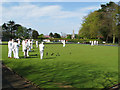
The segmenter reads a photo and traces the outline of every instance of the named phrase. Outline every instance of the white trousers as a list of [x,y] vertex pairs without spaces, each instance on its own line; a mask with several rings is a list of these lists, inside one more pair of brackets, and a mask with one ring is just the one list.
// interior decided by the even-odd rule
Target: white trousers
[[31,51],[31,46],[29,46],[29,51]]
[[92,43],[91,46],[94,46]]
[[43,54],[44,50],[40,51],[40,58],[43,59]]
[[8,48],[8,57],[12,57],[12,48]]
[[29,50],[27,50],[27,56],[29,56]]
[[15,58],[19,59],[19,49],[15,49]]
[[37,49],[38,48],[38,44],[36,44]]
[[31,44],[31,49],[33,49],[33,44]]
[[91,45],[92,46],[94,46],[94,42],[92,40]]
[[19,49],[17,48],[18,49],[13,49],[14,58],[20,59],[19,58]]
[[[27,48],[27,58],[29,55],[29,50]],[[26,53],[24,48],[24,55],[25,57],[25,53]]]

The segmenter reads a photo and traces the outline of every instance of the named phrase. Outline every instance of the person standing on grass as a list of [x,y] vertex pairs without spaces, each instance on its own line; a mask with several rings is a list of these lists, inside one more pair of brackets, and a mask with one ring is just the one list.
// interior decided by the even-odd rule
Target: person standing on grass
[[38,49],[38,41],[36,41],[36,46]]
[[31,49],[33,49],[33,42],[31,38],[30,45],[31,45]]
[[30,40],[30,41],[29,44],[30,42],[29,48],[30,53],[31,52],[31,48],[32,40]]
[[94,44],[94,41],[91,41],[91,46],[95,45]]
[[11,38],[8,43],[8,58],[12,58],[12,55],[13,43]]
[[28,57],[29,55],[28,56],[29,48],[28,40],[25,40],[24,49],[24,58]]
[[31,49],[33,49],[33,38],[31,41]]
[[41,59],[43,59],[44,47],[43,41],[41,44],[39,44],[40,56]]
[[63,40],[62,43],[63,43],[63,47],[65,47],[65,40]]
[[15,59],[15,45],[14,47],[15,40],[13,38],[12,41],[13,44],[12,51]]
[[27,44],[26,42],[27,50],[27,57],[29,57],[29,43],[27,38]]
[[22,50],[24,53],[25,41],[26,40],[23,40],[22,43]]
[[17,40],[15,40],[14,45],[14,49],[15,53],[14,54],[14,58],[19,59],[19,46],[20,46]]
[[30,39],[28,39],[29,51],[31,51]]
[[98,46],[98,41],[96,41],[96,42]]
[[91,41],[88,42],[91,44]]
[[94,42],[94,45],[96,45],[96,39]]
[[19,38],[17,39],[19,46],[20,44],[20,39]]

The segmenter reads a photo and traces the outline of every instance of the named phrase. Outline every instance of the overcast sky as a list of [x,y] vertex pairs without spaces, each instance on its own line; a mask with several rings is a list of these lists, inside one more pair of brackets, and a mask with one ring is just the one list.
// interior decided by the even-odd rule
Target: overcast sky
[[83,17],[87,15],[91,12],[95,10],[96,10],[100,9],[100,5],[104,3],[102,2],[3,2],[2,5],[2,21],[0,24],[1,25],[5,22],[9,22],[7,21],[11,20],[15,21],[18,24],[20,24],[28,28],[31,28],[37,30],[40,34],[42,33],[47,35],[48,34],[51,32],[55,33],[55,32],[59,33],[63,32],[61,33],[71,34],[74,28],[76,34],[78,33],[79,29],[81,26],[82,20],[83,22]]

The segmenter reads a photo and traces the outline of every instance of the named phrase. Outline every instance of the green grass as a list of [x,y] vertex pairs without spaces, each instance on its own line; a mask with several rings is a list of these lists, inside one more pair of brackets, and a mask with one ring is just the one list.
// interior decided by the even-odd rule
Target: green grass
[[8,44],[8,42],[6,41],[2,41],[3,44]]
[[[106,46],[96,46],[92,47],[89,45],[68,44],[67,43],[66,47],[62,47],[62,44],[45,44],[44,59],[42,60],[40,59],[38,50],[34,45],[34,52],[29,52],[30,58],[23,58],[23,53],[20,46],[20,52],[19,54],[21,59],[11,59],[7,58],[7,54],[8,48],[7,50],[7,45],[2,45],[2,59],[5,64],[6,65],[27,79],[35,83],[41,87],[42,88],[89,88],[105,88],[113,85],[118,83],[118,47]],[[56,56],[57,53],[61,54],[59,55],[61,56]],[[52,56],[50,54],[52,53],[56,53]],[[46,52],[48,52],[48,56],[46,56]],[[36,55],[37,53],[37,57]]]

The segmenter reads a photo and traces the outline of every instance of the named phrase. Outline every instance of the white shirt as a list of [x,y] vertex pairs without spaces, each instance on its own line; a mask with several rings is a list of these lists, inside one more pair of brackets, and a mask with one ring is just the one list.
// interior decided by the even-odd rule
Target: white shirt
[[30,41],[30,45],[34,44],[32,43],[34,42]]
[[36,41],[36,45],[38,45],[38,41]]
[[30,40],[28,40],[28,44],[30,47]]
[[91,45],[95,44],[94,43],[94,41],[91,41]]
[[25,43],[24,39],[22,42],[22,45],[26,44]]
[[39,47],[40,51],[44,50],[44,45],[43,44],[39,44]]
[[13,47],[13,43],[14,42],[10,41],[8,43],[8,48],[12,49]]
[[16,39],[18,40],[18,44],[20,45],[20,39]]
[[28,49],[29,47],[29,43],[27,41],[24,45],[24,49]]
[[94,42],[94,45],[96,45],[96,39]]
[[17,42],[14,42],[14,49],[19,49],[19,45],[20,46]]
[[61,43],[65,44],[65,40]]
[[18,44],[20,45],[20,40],[18,40]]
[[22,43],[23,51],[25,47],[25,41],[23,39]]

